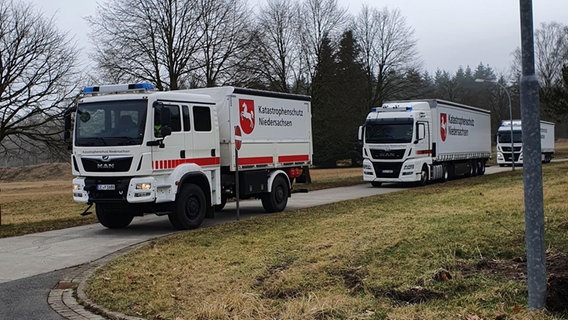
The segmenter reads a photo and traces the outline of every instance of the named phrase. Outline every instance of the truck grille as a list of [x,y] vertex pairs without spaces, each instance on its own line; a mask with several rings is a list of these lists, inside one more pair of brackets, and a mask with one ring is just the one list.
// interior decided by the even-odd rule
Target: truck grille
[[[511,152],[511,147],[509,146],[505,146],[501,145],[501,147],[504,153],[505,152]],[[522,147],[520,146],[516,147],[514,147],[514,152],[520,152]]]
[[375,172],[376,176],[379,178],[398,178],[401,170],[402,164],[402,162],[389,163],[383,162],[374,162],[373,165]]
[[406,149],[387,150],[381,149],[371,149],[370,151],[373,159],[402,159],[404,156]]
[[84,158],[81,159],[83,166],[87,172],[126,172],[130,169],[133,158],[131,157],[127,157],[123,158],[110,159],[109,161],[103,161],[102,159]]
[[[503,153],[503,154],[505,161],[511,161],[511,153]],[[519,155],[521,154],[515,154],[514,156],[515,162],[519,160]]]

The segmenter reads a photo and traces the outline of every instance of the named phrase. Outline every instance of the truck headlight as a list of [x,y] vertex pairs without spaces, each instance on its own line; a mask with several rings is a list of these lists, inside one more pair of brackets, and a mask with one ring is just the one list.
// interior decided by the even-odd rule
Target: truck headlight
[[81,191],[81,186],[78,184],[73,184],[72,188],[73,192],[80,191]]
[[137,183],[135,188],[137,189],[135,190],[151,190],[152,188],[152,184],[150,183]]
[[414,170],[414,164],[406,164],[405,166],[404,164],[403,170]]

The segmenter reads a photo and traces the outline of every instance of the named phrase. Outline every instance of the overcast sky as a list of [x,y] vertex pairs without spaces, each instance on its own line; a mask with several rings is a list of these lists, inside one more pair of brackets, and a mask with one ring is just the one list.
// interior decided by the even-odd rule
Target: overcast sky
[[[434,72],[438,68],[453,73],[461,66],[470,66],[473,70],[480,63],[491,66],[498,73],[508,73],[512,60],[512,53],[520,44],[519,0],[338,0],[341,6],[348,8],[350,13],[354,15],[358,14],[363,4],[380,9],[387,7],[391,9],[398,8],[410,27],[414,28],[419,54],[418,59],[423,62],[423,67],[430,72]],[[97,1],[57,0],[22,0],[31,3],[48,17],[53,17],[60,29],[75,37],[80,48],[84,50],[83,55],[87,55],[89,44],[88,34],[89,28],[84,16],[94,15]],[[534,27],[536,28],[543,22],[556,22],[568,24],[568,0],[533,0]],[[249,0],[250,4],[263,0]]]

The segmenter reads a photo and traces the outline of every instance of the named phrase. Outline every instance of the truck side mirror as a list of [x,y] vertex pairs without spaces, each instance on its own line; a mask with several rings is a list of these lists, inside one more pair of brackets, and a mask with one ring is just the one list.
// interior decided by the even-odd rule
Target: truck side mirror
[[359,126],[358,131],[358,140],[361,141],[363,140],[363,126]]
[[71,117],[71,112],[67,113],[66,113],[64,117],[64,141],[69,141],[71,137],[72,124]]
[[163,105],[163,103],[159,102],[155,102],[153,105],[155,111],[154,115],[155,127],[154,129],[156,133],[155,134],[163,138],[167,136],[171,135],[172,131],[171,126],[172,121],[171,114],[171,110]]

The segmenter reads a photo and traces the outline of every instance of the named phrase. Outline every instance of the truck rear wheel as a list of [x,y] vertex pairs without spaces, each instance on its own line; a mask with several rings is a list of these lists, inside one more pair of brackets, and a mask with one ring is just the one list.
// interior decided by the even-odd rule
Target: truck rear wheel
[[428,170],[425,164],[422,168],[420,176],[420,180],[418,182],[419,185],[422,186],[426,185],[428,181]]
[[131,223],[133,219],[133,214],[127,211],[127,207],[125,206],[116,205],[104,203],[97,203],[96,206],[96,215],[99,222],[104,226],[110,229],[118,229],[127,227]]
[[283,211],[286,207],[288,199],[289,194],[289,190],[288,185],[285,179],[282,175],[278,175],[274,180],[272,186],[271,192],[264,193],[261,198],[262,205],[266,212],[278,212]]
[[183,230],[188,229],[193,229],[199,227],[202,223],[206,214],[206,201],[205,196],[201,188],[193,184],[183,185],[182,189],[177,196],[174,211],[167,214],[172,225],[177,229]]
[[484,175],[485,173],[485,161],[481,160],[479,160],[478,163],[478,174],[480,175]]

